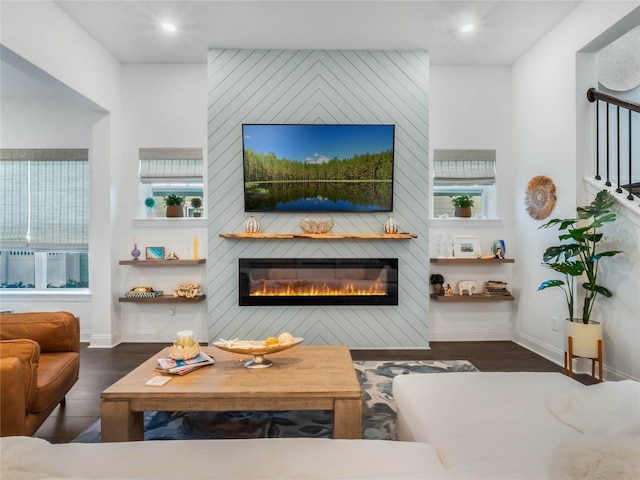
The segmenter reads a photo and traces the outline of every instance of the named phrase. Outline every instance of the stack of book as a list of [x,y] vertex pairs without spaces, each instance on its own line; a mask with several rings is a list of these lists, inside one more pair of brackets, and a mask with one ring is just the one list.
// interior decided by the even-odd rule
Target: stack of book
[[215,364],[214,358],[203,352],[201,352],[193,358],[187,359],[176,360],[170,357],[162,357],[157,359],[156,370],[166,373],[178,375],[183,375],[203,366]]
[[492,296],[510,296],[511,294],[507,288],[507,283],[499,281],[487,281],[484,285],[484,290],[483,295]]

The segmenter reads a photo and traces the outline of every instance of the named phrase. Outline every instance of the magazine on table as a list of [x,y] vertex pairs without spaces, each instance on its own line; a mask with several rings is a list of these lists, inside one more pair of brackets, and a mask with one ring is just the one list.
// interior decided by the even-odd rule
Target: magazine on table
[[162,357],[157,359],[156,369],[166,373],[182,375],[200,367],[208,365],[212,365],[215,363],[214,358],[201,351],[195,357],[187,359],[176,360],[170,357]]

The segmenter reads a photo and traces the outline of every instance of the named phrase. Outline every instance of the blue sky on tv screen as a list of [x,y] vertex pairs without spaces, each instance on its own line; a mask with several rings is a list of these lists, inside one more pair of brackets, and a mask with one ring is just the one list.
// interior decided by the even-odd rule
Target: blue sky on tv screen
[[273,151],[278,158],[286,158],[290,160],[318,163],[323,163],[335,157],[339,159],[351,158],[354,154],[375,153],[387,150],[393,150],[394,132],[394,125],[243,125],[244,148],[265,154]]

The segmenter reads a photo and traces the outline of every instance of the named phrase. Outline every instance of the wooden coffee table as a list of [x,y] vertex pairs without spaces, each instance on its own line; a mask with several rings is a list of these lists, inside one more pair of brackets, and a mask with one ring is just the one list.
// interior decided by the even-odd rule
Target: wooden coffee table
[[144,440],[143,411],[254,411],[277,410],[333,410],[333,438],[351,439],[362,438],[362,404],[361,391],[347,346],[299,346],[268,356],[275,364],[269,368],[254,370],[244,368],[243,364],[249,357],[233,354],[214,347],[202,347],[203,351],[215,358],[215,365],[203,367],[182,376],[171,375],[171,380],[162,387],[146,386],[145,382],[160,373],[155,370],[156,358],[167,355],[167,347],[102,392],[101,414],[102,442]]

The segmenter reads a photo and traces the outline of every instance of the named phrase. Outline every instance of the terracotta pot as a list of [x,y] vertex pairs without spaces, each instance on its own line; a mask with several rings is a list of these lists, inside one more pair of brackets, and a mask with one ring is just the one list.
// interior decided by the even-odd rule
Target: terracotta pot
[[167,206],[166,207],[166,217],[183,217],[184,213],[183,209],[181,205],[169,205]]
[[454,214],[455,217],[471,217],[471,207],[455,207]]
[[598,340],[602,340],[603,336],[602,324],[590,320],[588,324],[584,324],[580,318],[573,322],[566,318],[565,327],[565,351],[568,352],[568,337],[572,336],[572,347],[573,355],[586,358],[598,358]]

